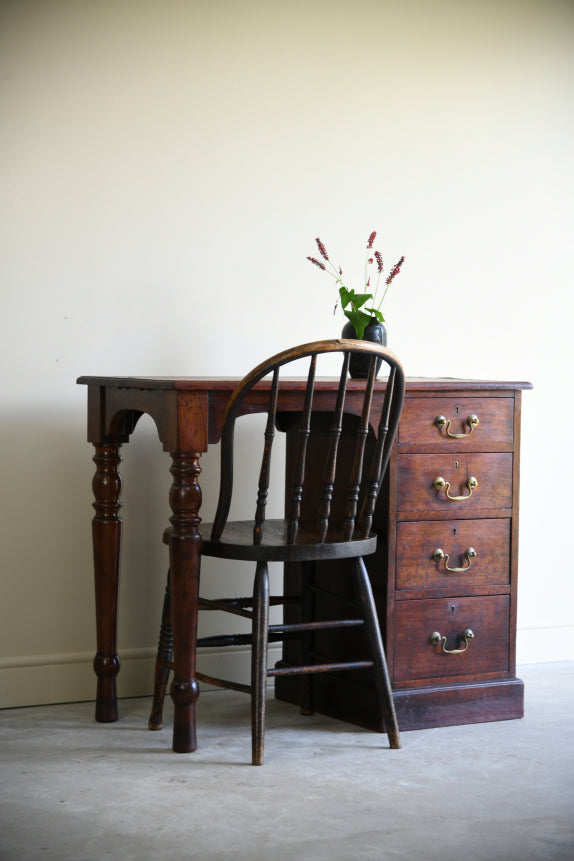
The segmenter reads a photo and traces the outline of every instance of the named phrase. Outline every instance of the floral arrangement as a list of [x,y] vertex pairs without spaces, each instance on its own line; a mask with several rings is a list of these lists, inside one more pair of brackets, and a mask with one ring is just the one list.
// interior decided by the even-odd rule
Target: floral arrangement
[[[322,260],[309,256],[307,259],[334,278],[339,287],[339,298],[343,312],[353,326],[359,340],[363,339],[365,328],[374,318],[380,322],[386,322],[380,309],[391,283],[401,270],[406,257],[402,256],[389,273],[385,280],[385,287],[381,296],[378,300],[379,288],[383,272],[383,258],[380,251],[373,251],[373,246],[376,236],[376,232],[372,231],[369,237],[367,245],[367,253],[365,265],[365,284],[363,292],[358,293],[353,289],[348,289],[342,279],[343,272],[340,266],[338,270],[331,262],[325,246],[318,237],[316,241]],[[376,262],[376,281],[374,291],[371,291],[371,268]],[[337,301],[334,311],[337,307]]]

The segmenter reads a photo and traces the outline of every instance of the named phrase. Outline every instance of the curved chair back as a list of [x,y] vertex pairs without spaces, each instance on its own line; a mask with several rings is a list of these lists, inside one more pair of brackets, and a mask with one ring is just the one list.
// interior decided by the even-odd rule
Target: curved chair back
[[[337,339],[309,343],[280,352],[255,368],[239,383],[228,404],[222,431],[221,450],[221,480],[218,507],[212,530],[212,541],[221,538],[228,517],[233,489],[233,460],[234,428],[245,395],[265,377],[273,374],[267,411],[264,449],[260,469],[253,535],[253,544],[262,543],[279,397],[280,369],[301,358],[310,357],[309,371],[298,427],[298,439],[294,473],[287,491],[286,538],[288,544],[296,544],[301,516],[301,506],[305,481],[306,456],[312,425],[317,357],[326,353],[340,353],[342,364],[339,383],[329,429],[321,492],[316,514],[316,528],[313,540],[321,544],[333,535],[343,541],[368,537],[371,532],[373,513],[396,433],[404,399],[405,378],[401,363],[391,351],[372,342]],[[361,354],[370,359],[368,377],[361,383],[362,403],[359,420],[355,431],[354,454],[350,469],[337,471],[337,456],[342,433],[348,382],[349,363],[352,354]],[[345,482],[345,508],[343,522],[335,524],[330,523],[335,480]],[[366,444],[370,426],[374,430],[376,442],[367,469],[365,462]],[[380,364],[388,370],[382,398],[379,385],[375,386],[377,371]]]

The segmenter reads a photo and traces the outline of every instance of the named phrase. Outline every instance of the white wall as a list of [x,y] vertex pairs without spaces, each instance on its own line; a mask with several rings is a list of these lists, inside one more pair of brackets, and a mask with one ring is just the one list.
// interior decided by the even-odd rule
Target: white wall
[[[85,390],[74,384],[79,374],[242,374],[264,355],[296,342],[338,334],[344,319],[331,316],[336,294],[330,281],[305,260],[319,234],[349,275],[361,276],[363,242],[377,228],[387,264],[405,253],[406,265],[388,298],[389,342],[411,374],[530,380],[536,385],[524,398],[518,661],[548,661],[574,657],[574,583],[570,546],[572,405],[569,391],[572,321],[574,6],[558,0],[330,0],[187,0],[6,0],[0,5],[1,337],[3,365],[1,444],[2,457],[0,703],[17,704],[94,696],[91,662],[95,641],[91,565],[91,449],[85,441]],[[151,421],[145,420],[124,452],[125,549],[119,638],[124,660],[119,693],[147,692],[166,562],[160,537],[167,518],[168,457],[160,451]],[[214,491],[206,475],[205,514],[212,513]]]

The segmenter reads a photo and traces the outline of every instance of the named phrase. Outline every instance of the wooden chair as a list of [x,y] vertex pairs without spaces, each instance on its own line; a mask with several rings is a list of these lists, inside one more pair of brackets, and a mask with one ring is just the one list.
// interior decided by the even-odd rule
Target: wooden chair
[[[252,647],[251,685],[247,686],[197,673],[198,680],[250,693],[252,703],[252,763],[263,764],[266,678],[294,674],[304,676],[302,712],[311,711],[311,681],[314,673],[360,670],[371,671],[391,748],[400,748],[400,738],[381,635],[369,577],[362,557],[375,552],[377,539],[371,530],[374,508],[398,425],[404,397],[404,372],[398,359],[386,349],[366,341],[330,340],[311,343],[282,352],[256,367],[235,389],[227,408],[222,431],[220,496],[214,523],[201,525],[203,555],[257,563],[252,597],[215,600],[200,599],[199,609],[221,610],[252,620],[252,633],[198,639],[197,645],[214,647],[249,643]],[[227,522],[233,487],[234,428],[245,394],[269,373],[272,377],[255,515],[252,521]],[[272,448],[275,434],[280,368],[302,357],[311,357],[306,391],[298,421],[296,467],[286,494],[287,518],[265,520]],[[301,518],[306,455],[312,425],[317,356],[326,353],[341,353],[342,367],[335,407],[329,419],[323,485],[313,522]],[[309,617],[316,561],[351,559],[350,571],[356,587],[358,618],[317,621]],[[302,607],[299,623],[269,625],[269,605],[293,601],[293,596],[269,597],[268,561],[301,563],[306,589],[298,598]],[[354,455],[350,468],[337,468],[337,454],[342,431],[350,356],[362,354],[370,358],[369,377],[361,382],[362,407],[355,423]],[[312,636],[323,629],[353,627],[362,626],[366,635],[368,660],[351,660],[334,663],[312,663]],[[172,660],[170,590],[168,578],[156,668],[154,697],[149,729],[161,729],[163,701]],[[305,665],[267,667],[267,642],[302,636]],[[331,523],[332,497],[340,481],[345,482],[345,512],[341,522]],[[384,398],[373,396],[376,374],[381,361],[388,372]],[[169,542],[169,529],[163,539]],[[371,445],[366,445],[370,433]]]

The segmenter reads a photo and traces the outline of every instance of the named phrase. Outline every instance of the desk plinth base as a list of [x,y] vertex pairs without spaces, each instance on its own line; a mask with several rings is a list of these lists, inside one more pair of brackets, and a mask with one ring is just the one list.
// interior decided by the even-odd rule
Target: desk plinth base
[[[522,718],[524,713],[524,684],[519,678],[508,679],[394,690],[395,704],[400,730],[405,731]],[[314,711],[375,731],[382,731],[382,720],[378,712],[374,691],[363,685],[354,683],[348,678],[318,680],[315,694]],[[276,698],[298,705],[300,701],[296,678],[276,680]]]

